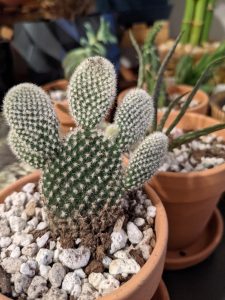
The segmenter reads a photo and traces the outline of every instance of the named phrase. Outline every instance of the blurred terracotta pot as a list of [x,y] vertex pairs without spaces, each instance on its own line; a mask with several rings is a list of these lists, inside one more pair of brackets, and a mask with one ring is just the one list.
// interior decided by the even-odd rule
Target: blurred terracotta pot
[[222,122],[225,122],[225,111],[222,110],[222,108],[225,104],[225,91],[221,92],[220,92],[212,96],[210,100],[211,112],[212,117]]
[[[130,280],[112,293],[103,297],[99,298],[99,300],[135,300],[139,299],[144,300],[169,300],[168,294],[165,288],[160,282],[164,266],[167,245],[168,231],[167,216],[164,208],[158,196],[150,186],[146,184],[145,191],[156,207],[157,211],[155,222],[156,244],[154,249],[150,257],[138,273],[133,276]],[[15,191],[20,191],[25,184],[29,182],[38,182],[40,177],[40,172],[37,171],[18,180],[0,192],[0,203],[3,203],[6,197]],[[0,294],[0,300],[10,299]],[[164,298],[159,298],[160,295],[164,295]],[[158,286],[159,286],[159,290],[157,291]],[[152,296],[156,293],[155,297]]]
[[[189,112],[193,113],[197,113],[201,114],[206,115],[208,111],[209,100],[209,96],[203,91],[202,90],[198,90],[194,98],[195,99],[196,99],[198,103],[199,104],[194,107],[189,108],[188,111]],[[167,88],[168,95],[179,94],[181,95],[187,92],[190,92],[193,88],[192,86],[186,85],[175,85]]]
[[[206,115],[208,108],[209,98],[207,94],[201,90],[198,90],[195,96],[195,98],[198,102],[199,104],[196,106],[188,109],[188,112],[197,113]],[[167,88],[167,91],[170,96],[171,96],[174,94],[179,94],[181,95],[192,90],[193,88],[192,86],[184,85],[175,85]],[[119,93],[117,100],[117,104],[120,105],[120,104],[123,100],[123,99],[126,94],[132,88],[128,88]]]
[[[65,99],[61,101],[58,101],[52,100],[56,114],[60,123],[60,129],[63,134],[67,133],[70,129],[71,128],[75,127],[75,123],[73,119],[70,114],[69,109],[68,101]],[[49,83],[42,86],[43,89],[48,93],[51,91],[57,90],[61,90],[66,91],[68,85],[68,81],[64,79],[60,79]]]
[[[167,213],[169,225],[168,253],[166,263],[168,268],[173,269],[177,269],[187,267],[195,264],[201,261],[211,254],[221,240],[223,231],[223,225],[220,213],[216,210],[216,206],[222,193],[225,189],[224,179],[225,177],[225,163],[211,169],[207,169],[202,171],[185,173],[176,172],[161,172],[152,178],[150,184],[158,194],[164,205]],[[188,131],[200,129],[217,124],[216,120],[202,115],[190,113],[186,113],[179,123],[177,127]],[[166,124],[166,128],[172,122],[178,113],[174,111],[171,114]],[[225,129],[214,133],[225,139]]]

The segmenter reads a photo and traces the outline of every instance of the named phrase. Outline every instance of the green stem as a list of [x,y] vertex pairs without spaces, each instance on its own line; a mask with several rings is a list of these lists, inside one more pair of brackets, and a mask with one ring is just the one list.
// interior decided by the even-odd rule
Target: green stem
[[202,129],[190,132],[187,133],[175,139],[171,142],[169,146],[169,150],[171,150],[180,146],[183,144],[189,143],[190,142],[195,139],[200,137],[220,130],[225,129],[225,123],[221,124],[219,124]]
[[138,56],[139,65],[138,78],[137,86],[138,88],[142,88],[144,80],[144,65],[142,52],[133,34],[131,30],[129,30],[129,36],[132,44]]
[[221,58],[216,60],[210,64],[208,66],[201,75],[193,89],[188,96],[186,101],[182,107],[179,113],[175,119],[171,124],[167,130],[166,133],[168,136],[173,129],[179,122],[185,113],[190,103],[197,92],[202,83],[204,82],[205,78],[207,78],[208,74],[209,71],[223,61],[224,61],[225,57],[223,57]]
[[199,45],[204,21],[206,7],[208,0],[194,0],[198,2],[196,2],[194,18],[192,23],[192,27],[190,39],[190,43],[194,46],[195,46]]
[[185,32],[184,33],[182,37],[181,42],[182,44],[186,44],[190,41],[189,40],[191,29],[192,21],[194,14],[195,7],[196,1],[197,0],[186,0],[185,6],[185,10],[184,15],[182,22],[181,31]]
[[174,44],[172,48],[169,51],[163,61],[158,71],[157,76],[156,83],[153,92],[152,96],[153,98],[154,111],[153,126],[153,130],[156,130],[157,126],[157,120],[158,100],[160,92],[161,87],[163,82],[163,76],[169,62],[176,49],[177,45],[179,42],[181,38],[183,33],[181,32],[176,39]]
[[171,111],[172,111],[172,110],[179,102],[183,97],[189,93],[190,92],[187,92],[179,96],[175,99],[172,102],[171,100],[165,112],[162,117],[160,122],[157,128],[157,131],[162,131],[169,116]]
[[213,15],[213,11],[215,6],[216,0],[208,0],[207,8],[206,9],[205,22],[202,33],[201,39],[201,43],[207,42],[209,37],[209,34],[211,26]]

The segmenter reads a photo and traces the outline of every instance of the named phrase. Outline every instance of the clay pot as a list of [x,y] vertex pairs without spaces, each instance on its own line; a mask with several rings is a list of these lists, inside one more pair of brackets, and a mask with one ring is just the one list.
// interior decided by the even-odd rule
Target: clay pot
[[[161,172],[152,178],[150,184],[158,194],[164,205],[167,213],[169,225],[169,230],[168,251],[166,265],[168,269],[177,269],[187,267],[195,264],[201,261],[211,254],[221,240],[223,231],[223,225],[220,213],[216,210],[216,206],[222,193],[225,189],[224,179],[225,177],[225,163],[211,169],[195,172],[185,173]],[[199,129],[214,125],[218,123],[216,120],[205,116],[191,113],[186,113],[180,122],[177,127],[186,130],[192,130]],[[166,125],[166,128],[172,122],[178,113],[174,111],[171,114]],[[215,131],[215,135],[225,138],[225,130]]]
[[[150,27],[145,23],[135,23],[137,24],[133,24],[131,28],[123,33],[121,40],[120,47],[123,48],[133,47],[129,36],[129,30],[131,30],[136,40],[139,45],[143,45],[146,40],[146,38],[149,33],[150,30],[151,32],[151,27]],[[164,21],[162,28],[158,34],[156,38],[156,45],[159,45],[166,42],[168,40],[169,36],[169,23],[168,21]]]
[[[168,233],[168,227],[166,213],[161,201],[157,195],[154,191],[150,186],[146,184],[145,190],[148,195],[157,209],[157,212],[155,222],[156,244],[154,249],[150,257],[140,271],[118,289],[112,293],[101,298],[98,300],[138,300],[136,299],[147,300],[151,299],[155,293],[160,283],[161,278],[164,266],[166,252]],[[38,182],[41,172],[37,171],[33,173],[20,179],[6,188],[0,192],[0,203],[2,203],[6,197],[10,194],[15,191],[20,191],[25,184],[29,182]],[[168,295],[161,286],[159,293],[163,295]],[[9,299],[0,295],[0,300],[4,300]],[[168,300],[170,298],[161,298],[164,300]],[[160,298],[152,298],[157,300],[162,299]]]
[[[209,101],[209,97],[204,91],[200,90],[199,89],[194,97],[198,102],[198,105],[194,107],[188,109],[188,112],[195,113],[197,113],[205,115],[207,114]],[[190,92],[193,88],[192,86],[186,85],[175,85],[167,88],[168,95],[179,94],[181,95],[187,92]]]
[[222,122],[225,122],[225,112],[221,110],[223,109],[222,108],[225,104],[225,91],[224,91],[216,94],[211,97],[210,105],[211,107],[211,113],[212,117]]
[[[199,103],[200,104],[195,107],[191,108],[188,109],[188,112],[197,113],[206,115],[208,108],[209,98],[207,94],[201,90],[198,90],[195,96],[195,98]],[[170,95],[177,94],[181,94],[181,95],[192,90],[193,87],[186,85],[175,85],[173,86],[169,86],[167,89],[168,94]],[[119,93],[117,100],[117,105],[120,105],[123,100],[123,99],[126,94],[132,88],[128,88]]]

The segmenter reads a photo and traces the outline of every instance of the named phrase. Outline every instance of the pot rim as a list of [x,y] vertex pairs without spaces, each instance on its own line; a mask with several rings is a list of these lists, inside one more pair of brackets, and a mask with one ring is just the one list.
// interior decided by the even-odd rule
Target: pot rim
[[[196,178],[201,177],[214,175],[218,173],[223,172],[225,168],[225,161],[224,163],[214,167],[210,169],[206,169],[201,171],[196,171],[184,173],[178,172],[170,172],[168,171],[164,172],[160,172],[156,173],[157,176],[164,177],[183,178],[183,179],[190,178]],[[207,116],[199,114],[188,112],[186,112],[183,118],[188,118],[203,119],[207,120],[211,123],[213,120],[214,124],[220,124],[221,122],[217,120]],[[212,133],[218,136],[222,136],[218,133],[221,131],[219,131]],[[180,112],[174,111],[172,111],[171,114],[176,114],[176,115]],[[222,130],[225,132],[225,129]]]
[[[168,239],[168,223],[166,213],[163,205],[159,197],[153,189],[147,183],[143,186],[146,192],[150,198],[152,202],[156,207],[157,211],[155,222],[156,240],[156,244],[149,258],[141,269],[138,273],[132,276],[133,277],[116,290],[108,295],[99,298],[99,300],[108,300],[129,299],[128,297],[134,293],[136,289],[145,283],[150,274],[154,272],[163,256],[165,257],[167,241]],[[30,174],[19,179],[15,182],[11,184],[7,187],[0,191],[0,203],[10,194],[14,191],[19,191],[22,187],[24,185],[29,182],[36,182],[39,180],[41,172],[38,170]],[[155,289],[156,291],[157,287],[156,285]]]
[[45,90],[47,92],[53,88],[57,88],[62,89],[62,85],[65,89],[66,90],[69,83],[69,81],[63,78],[62,79],[58,79],[47,83],[43,85],[41,85],[41,88]]
[[[199,89],[196,94],[195,96],[198,101],[198,105],[194,106],[196,107],[188,108],[188,112],[190,112],[191,113],[196,111],[197,110],[195,109],[200,110],[206,106],[208,106],[209,100],[209,96],[203,90]],[[193,86],[188,85],[184,84],[174,84],[168,87],[167,86],[167,90],[170,94],[170,91],[174,88],[179,88],[192,91],[191,90],[193,89]],[[131,89],[135,89],[138,87],[134,86],[132,87],[130,87],[123,90],[117,95],[117,103],[120,104],[122,100],[125,96],[125,92],[129,92]],[[199,100],[200,99],[202,100]]]
[[[196,109],[200,109],[208,105],[209,101],[209,97],[208,96],[203,90],[199,89],[196,93],[195,98],[198,101],[198,105],[194,106],[195,107],[190,107],[188,108],[188,112],[195,112]],[[174,88],[179,88],[191,91],[194,87],[190,85],[182,84],[175,84],[168,87],[167,90],[169,92]]]

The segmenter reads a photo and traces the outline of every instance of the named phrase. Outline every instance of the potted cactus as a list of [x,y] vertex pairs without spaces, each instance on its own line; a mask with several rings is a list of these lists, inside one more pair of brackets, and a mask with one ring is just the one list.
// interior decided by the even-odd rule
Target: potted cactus
[[[153,27],[152,31],[148,34],[142,47],[139,46],[132,32],[130,32],[130,37],[133,45],[137,53],[138,58],[139,62],[139,69],[138,76],[137,87],[146,89],[150,94],[153,89],[156,81],[157,73],[160,67],[160,59],[157,46],[155,42],[158,34],[160,33],[162,26],[162,22],[156,22]],[[159,99],[158,104],[161,109],[169,105],[170,102],[178,96],[184,95],[179,101],[174,109],[179,110],[182,106],[185,101],[186,96],[184,94],[191,91],[194,87],[184,82],[180,81],[175,84],[174,83],[170,84],[166,83],[166,78],[162,78],[162,84],[161,89],[159,95]],[[198,90],[188,109],[189,112],[204,114],[206,114],[208,110],[208,106],[209,98],[207,94],[202,90]],[[130,90],[129,88],[122,91],[118,96],[117,103],[120,104],[123,100],[123,96]],[[180,73],[183,71],[183,75],[185,73],[180,67]],[[180,79],[180,75],[176,77]],[[211,59],[210,63],[214,59]]]
[[[1,208],[0,231],[1,237],[0,273],[4,278],[5,286],[0,285],[5,294],[11,297],[54,299],[66,299],[70,296],[80,299],[115,299],[132,300],[139,299],[148,300],[152,298],[160,282],[165,257],[167,240],[167,220],[162,204],[152,188],[145,186],[145,193],[139,188],[160,166],[167,152],[168,138],[164,133],[156,132],[143,139],[153,117],[153,108],[150,96],[143,90],[137,89],[129,93],[117,112],[113,124],[102,122],[116,94],[116,75],[112,65],[106,58],[94,57],[86,60],[77,68],[70,81],[68,95],[71,113],[79,126],[65,138],[60,140],[58,129],[58,123],[48,95],[40,88],[32,84],[20,84],[9,91],[4,100],[4,114],[10,126],[9,142],[15,154],[21,159],[42,171],[22,179],[0,193]],[[127,167],[123,163],[122,155],[133,145],[139,143]],[[12,283],[12,290],[6,290],[10,279]]]
[[[170,229],[168,243],[168,251],[166,261],[166,267],[169,269],[180,269],[194,265],[200,262],[210,255],[217,246],[222,237],[223,229],[222,217],[216,207],[219,200],[220,196],[224,190],[225,162],[224,152],[225,146],[225,124],[202,115],[187,112],[188,107],[199,88],[208,76],[218,64],[223,63],[224,58],[221,58],[208,65],[201,75],[193,89],[188,93],[180,111],[174,111],[173,109],[180,100],[180,96],[174,99],[164,111],[158,111],[164,73],[182,35],[181,33],[177,38],[173,46],[160,66],[156,75],[156,80],[152,88],[151,93],[154,104],[154,114],[153,125],[149,132],[153,132],[156,130],[165,132],[169,138],[169,152],[166,160],[163,166],[153,178],[150,183],[162,200],[165,206],[167,212]],[[139,59],[143,58],[140,54]]]

